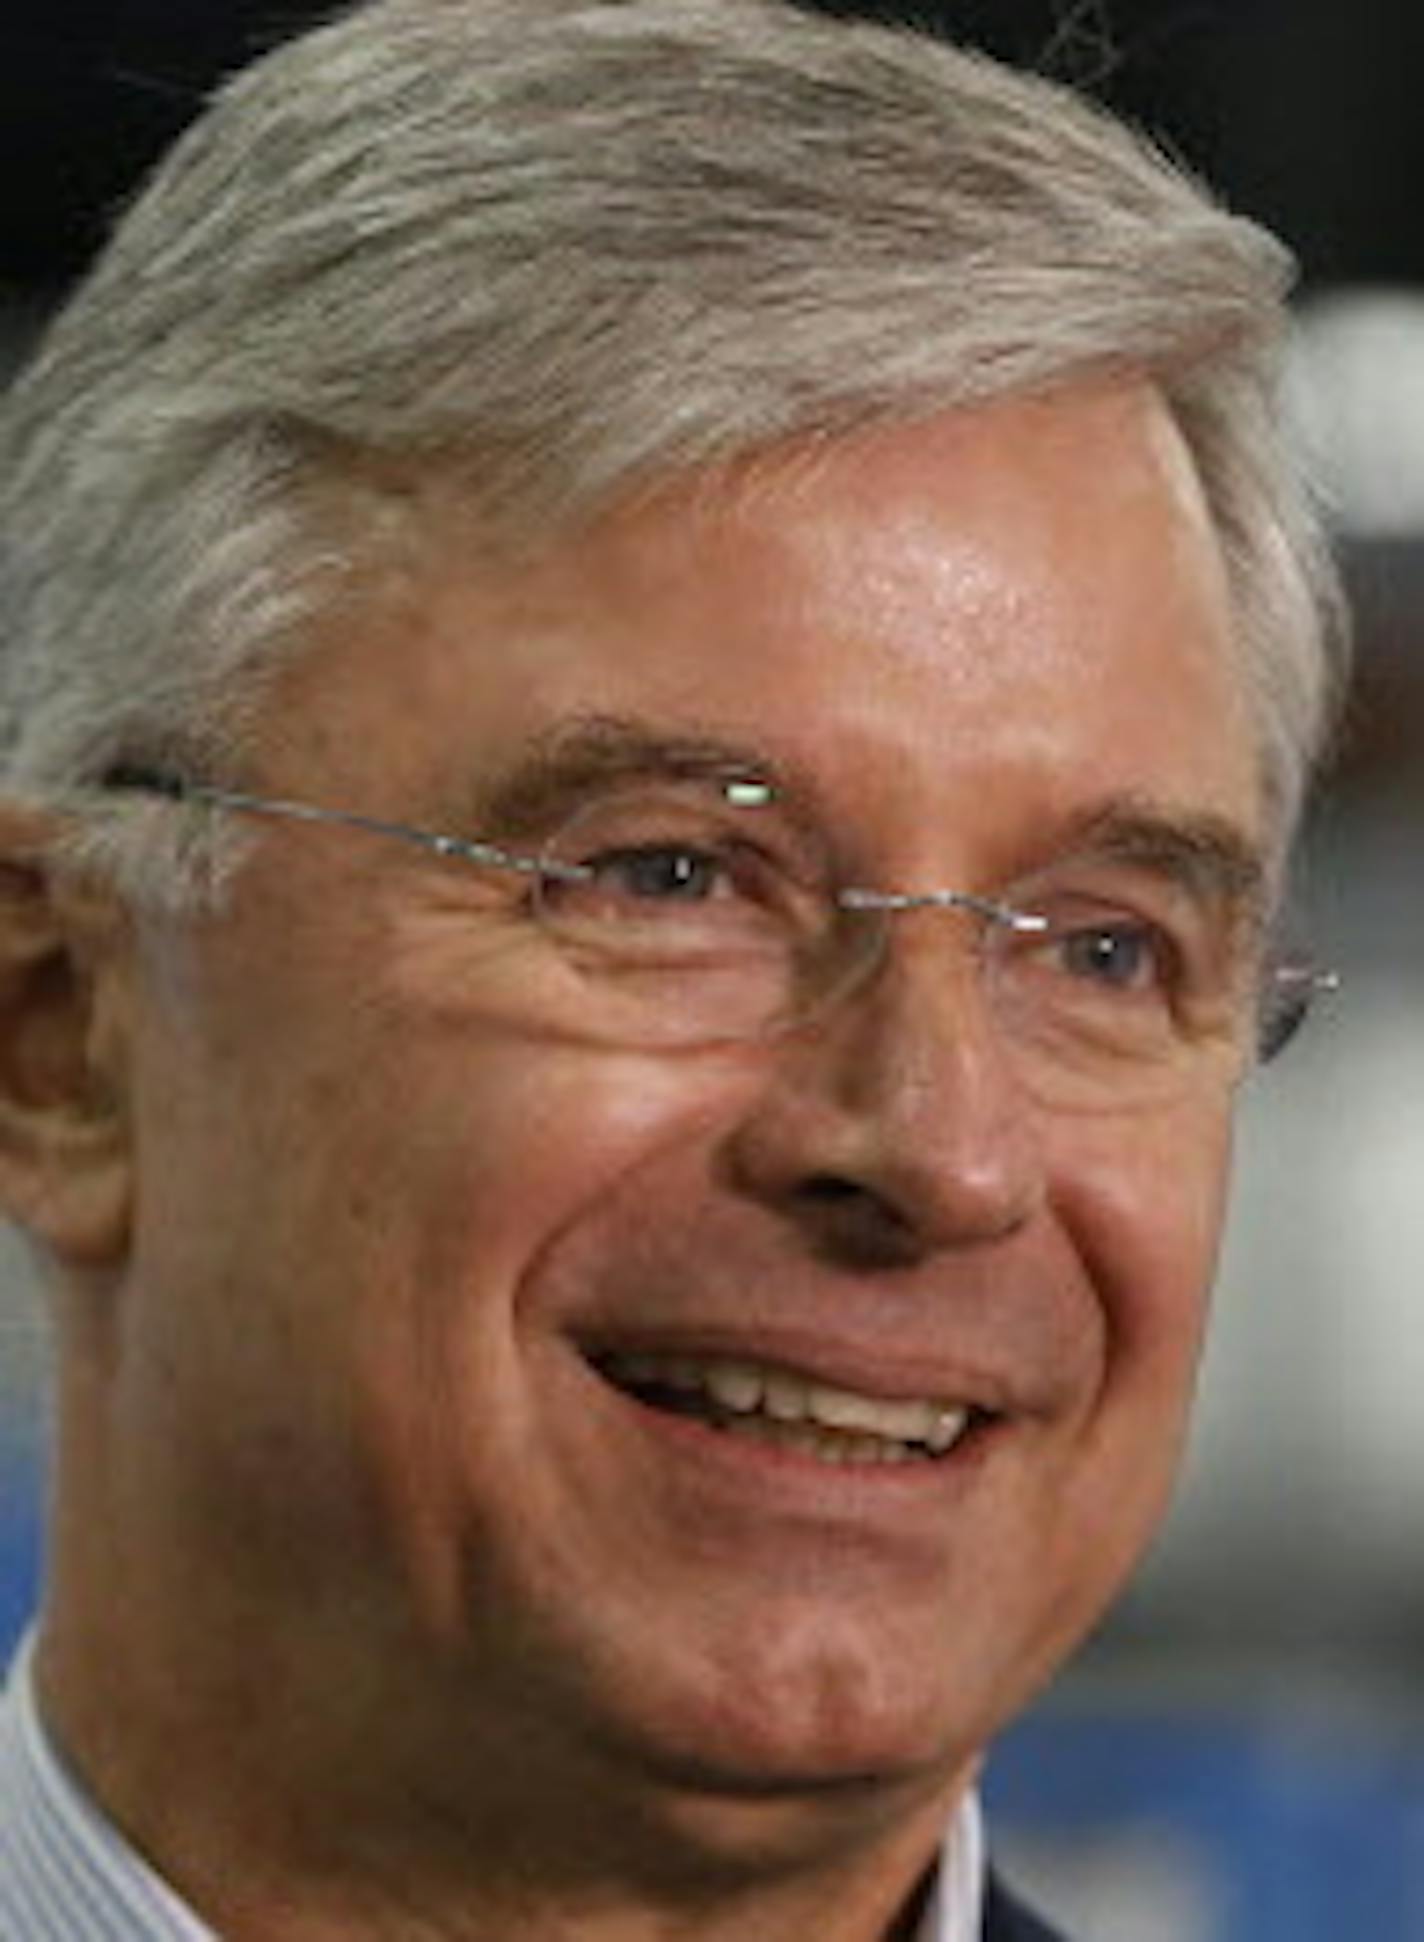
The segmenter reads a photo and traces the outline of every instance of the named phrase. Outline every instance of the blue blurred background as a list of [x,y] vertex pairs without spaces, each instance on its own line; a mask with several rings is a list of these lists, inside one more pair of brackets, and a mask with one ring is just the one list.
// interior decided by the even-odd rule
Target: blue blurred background
[[[1417,1942],[1424,1937],[1424,854],[1424,124],[1415,99],[1424,61],[1424,7],[1407,0],[972,0],[877,8],[852,2],[830,10],[915,15],[1012,57],[1064,70],[1156,130],[1244,209],[1283,230],[1303,260],[1295,402],[1328,491],[1359,616],[1362,675],[1332,792],[1313,823],[1300,889],[1301,917],[1345,983],[1307,1039],[1255,1084],[1244,1108],[1240,1172],[1194,1442],[1174,1519],[1133,1591],[1073,1669],[994,1753],[987,1790],[1002,1858],[1089,1942]],[[0,27],[0,360],[10,362],[97,243],[109,214],[218,75],[319,7],[230,0],[117,0],[92,11],[11,7]],[[42,1309],[22,1250],[0,1247],[0,1658],[35,1599],[44,1402]]]

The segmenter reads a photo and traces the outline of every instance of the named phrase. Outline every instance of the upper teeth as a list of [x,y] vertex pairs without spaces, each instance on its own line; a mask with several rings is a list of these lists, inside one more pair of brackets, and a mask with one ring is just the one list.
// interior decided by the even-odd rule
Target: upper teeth
[[810,1422],[831,1429],[869,1434],[899,1442],[920,1443],[936,1454],[948,1451],[965,1428],[970,1413],[967,1406],[929,1399],[885,1400],[798,1376],[788,1371],[743,1360],[627,1352],[606,1357],[605,1366],[616,1379],[630,1383],[654,1383],[668,1388],[706,1392],[722,1409],[740,1416],[760,1412],[784,1423]]

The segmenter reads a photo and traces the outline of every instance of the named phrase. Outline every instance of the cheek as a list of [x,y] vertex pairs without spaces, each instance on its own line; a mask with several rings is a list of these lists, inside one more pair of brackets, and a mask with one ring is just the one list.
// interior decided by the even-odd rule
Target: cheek
[[1070,1234],[1100,1306],[1106,1347],[1103,1379],[1108,1398],[1130,1408],[1137,1399],[1159,1410],[1170,1404],[1185,1409],[1195,1372],[1221,1234],[1231,1142],[1230,1111],[1217,1106],[1189,1108],[1128,1126],[1121,1121],[1081,1119],[1061,1127],[1065,1156],[1055,1171],[1058,1216]]
[[378,1199],[368,1210],[373,1220],[403,1228],[413,1264],[432,1248],[463,1261],[463,1278],[516,1291],[569,1229],[587,1219],[620,1183],[650,1165],[658,1155],[693,1145],[731,1109],[737,1078],[708,1064],[569,1048],[537,1048],[499,1034],[486,1041],[467,1033],[463,1042],[414,1070],[408,1057],[387,1089],[385,1107],[366,1111],[346,1147],[352,1166],[346,1189],[351,1206]]
[[388,1069],[374,1049],[364,1064],[360,1097],[328,1108],[336,1117],[314,1142],[295,1241],[320,1264],[298,1299],[304,1330],[320,1308],[324,1336],[306,1360],[341,1364],[349,1431],[383,1492],[395,1490],[397,1522],[438,1526],[470,1474],[501,1475],[543,1436],[539,1414],[551,1382],[563,1381],[560,1284],[547,1270],[635,1184],[665,1168],[669,1155],[697,1150],[731,1104],[737,1076],[709,1062],[656,1060],[514,1041],[502,1033],[483,1038],[467,1028],[455,1040],[404,1045]]
[[1063,1468],[1056,1563],[1043,1562],[1046,1575],[1072,1588],[1064,1600],[1089,1623],[1136,1565],[1163,1516],[1174,1480],[1189,1417],[1219,1240],[1230,1139],[1228,1116],[1181,1113],[1151,1126],[1076,1121],[1062,1129],[1067,1154],[1057,1173],[1056,1212],[1076,1252],[1098,1313],[1100,1353],[1095,1390],[1085,1401],[1073,1438],[1074,1457]]
[[[695,1147],[746,1083],[729,1062],[635,1058],[434,1025],[414,1031],[409,1011],[387,1021],[378,1002],[355,1018],[295,1021],[237,1045],[185,1042],[173,1067],[178,1093],[154,1087],[139,1243],[147,1299],[137,1407],[166,1413],[169,1388],[192,1400],[186,1420],[169,1426],[198,1503],[249,1505],[251,1564],[344,1550],[358,1558],[396,1543],[430,1552],[415,1568],[434,1583],[448,1565],[448,1534],[469,1511],[463,1497],[469,1472],[506,1472],[537,1431],[525,1349],[552,1322],[541,1264],[665,1154]],[[217,1121],[205,1107],[217,1095],[230,1105]],[[164,1371],[181,1364],[183,1383],[167,1384]]]

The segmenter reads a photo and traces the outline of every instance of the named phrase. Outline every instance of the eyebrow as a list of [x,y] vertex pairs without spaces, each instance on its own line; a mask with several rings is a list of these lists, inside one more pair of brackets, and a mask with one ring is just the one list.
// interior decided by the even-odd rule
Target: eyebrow
[[[583,801],[607,788],[683,780],[757,780],[798,818],[815,806],[765,751],[718,736],[668,730],[641,718],[591,712],[568,718],[533,736],[514,765],[479,793],[480,828],[510,838],[536,832],[576,810]],[[1202,902],[1216,901],[1252,921],[1264,920],[1270,882],[1260,846],[1237,823],[1221,815],[1126,794],[1094,805],[1059,831],[1052,857],[1119,862],[1162,878]]]
[[1261,848],[1237,823],[1219,814],[1159,804],[1131,795],[1102,804],[1070,825],[1058,855],[1125,863],[1175,884],[1199,901],[1216,901],[1256,921],[1264,919],[1269,900],[1269,876]]
[[691,779],[754,780],[768,785],[779,798],[786,788],[775,764],[759,751],[715,737],[661,731],[651,724],[627,717],[595,714],[573,717],[532,738],[517,763],[480,793],[480,822],[503,835],[516,835],[543,827],[576,809],[585,798],[611,787]]

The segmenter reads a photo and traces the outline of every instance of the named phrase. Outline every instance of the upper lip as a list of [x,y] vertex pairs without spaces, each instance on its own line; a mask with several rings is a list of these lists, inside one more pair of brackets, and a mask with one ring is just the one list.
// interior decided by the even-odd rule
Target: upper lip
[[847,1390],[888,1402],[929,1399],[965,1405],[996,1416],[1026,1406],[1014,1383],[976,1358],[929,1350],[918,1354],[900,1348],[888,1353],[883,1347],[789,1329],[712,1324],[638,1325],[632,1322],[575,1336],[580,1350],[591,1362],[612,1355],[640,1354],[753,1363],[785,1371],[807,1381]]

